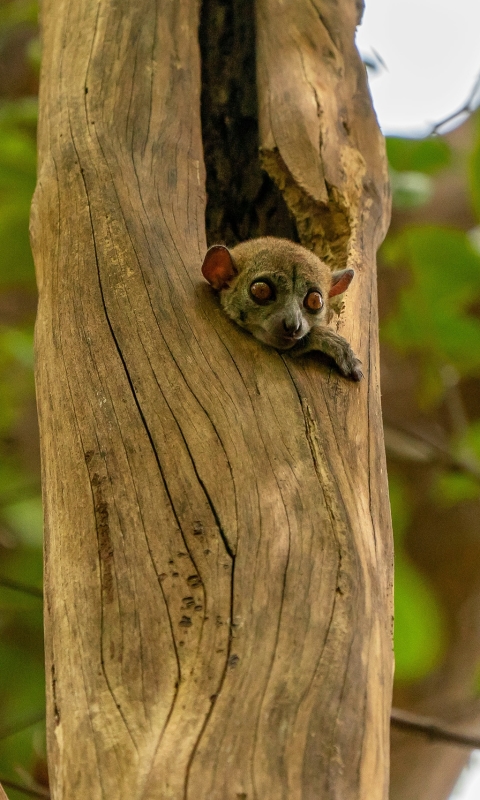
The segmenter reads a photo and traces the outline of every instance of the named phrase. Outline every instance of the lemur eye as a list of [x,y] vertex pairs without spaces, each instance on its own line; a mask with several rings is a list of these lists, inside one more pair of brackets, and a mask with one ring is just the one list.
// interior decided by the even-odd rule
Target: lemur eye
[[324,303],[323,298],[320,292],[316,290],[311,290],[306,294],[304,301],[304,305],[308,310],[316,312],[322,309]]
[[250,287],[250,293],[255,302],[259,304],[265,304],[274,299],[274,289],[267,282],[260,280],[253,282]]

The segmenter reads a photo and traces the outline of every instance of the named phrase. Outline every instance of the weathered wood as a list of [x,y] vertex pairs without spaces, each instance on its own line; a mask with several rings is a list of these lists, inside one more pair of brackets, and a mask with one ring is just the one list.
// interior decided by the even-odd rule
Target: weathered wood
[[[302,755],[303,797],[384,799],[388,793],[390,687],[392,675],[391,639],[388,624],[391,611],[392,556],[379,387],[379,368],[375,253],[386,232],[390,213],[389,188],[384,144],[372,108],[364,68],[353,42],[363,4],[354,0],[257,0],[257,74],[261,147],[264,166],[278,184],[296,220],[302,242],[313,249],[335,269],[353,266],[357,276],[346,296],[345,312],[335,324],[363,361],[367,380],[357,389],[336,380],[321,383],[310,365],[303,370],[287,365],[301,400],[320,485],[328,491],[324,501],[332,522],[323,534],[338,546],[337,596],[327,623],[328,594],[318,596],[324,608],[325,640],[332,648],[317,665],[322,687],[308,723],[313,738],[307,739]],[[330,568],[336,560],[332,552]]]
[[[380,424],[373,257],[385,216],[375,175],[367,164],[368,193],[356,186],[357,237],[347,231],[342,248],[365,258],[347,307],[344,327],[365,362],[367,381],[355,387],[311,359],[297,365],[249,337],[226,320],[198,274],[205,243],[203,215],[205,202],[199,103],[198,0],[100,0],[45,0],[42,10],[44,46],[40,114],[39,179],[32,214],[32,239],[40,291],[36,344],[46,529],[45,570],[49,765],[53,800],[141,798],[147,800],[384,798],[387,769],[388,713],[391,677],[390,626],[390,531]],[[368,157],[360,145],[341,167],[357,186],[359,159]],[[352,196],[339,193],[344,225]],[[378,133],[370,126],[376,138],[371,150],[383,170]],[[261,2],[258,14],[276,10]]]

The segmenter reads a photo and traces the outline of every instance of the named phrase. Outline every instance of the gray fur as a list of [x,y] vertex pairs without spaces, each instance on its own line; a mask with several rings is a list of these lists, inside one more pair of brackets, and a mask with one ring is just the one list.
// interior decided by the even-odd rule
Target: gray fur
[[[246,329],[261,341],[281,351],[289,351],[295,356],[314,350],[321,351],[333,359],[344,376],[354,380],[361,380],[360,364],[347,341],[326,326],[329,319],[329,292],[334,282],[330,268],[310,251],[290,241],[271,237],[264,237],[243,242],[229,251],[236,273],[220,291],[220,302],[226,314],[240,326]],[[275,298],[264,305],[260,305],[251,297],[250,288],[253,282],[263,279],[274,288]],[[305,297],[312,289],[321,293],[324,305],[320,311],[314,313],[304,306]],[[347,272],[333,273],[336,280]],[[348,281],[353,274],[348,273]]]

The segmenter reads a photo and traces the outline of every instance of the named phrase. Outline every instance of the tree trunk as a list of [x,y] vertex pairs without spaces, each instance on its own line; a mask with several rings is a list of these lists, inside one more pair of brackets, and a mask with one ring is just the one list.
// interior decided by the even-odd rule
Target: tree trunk
[[354,2],[259,0],[257,5],[259,106],[263,160],[295,216],[300,238],[336,265],[353,264],[358,272],[338,324],[364,362],[365,381],[353,386],[313,357],[297,362],[259,344],[226,319],[198,273],[204,250],[205,173],[202,154],[198,0],[44,1],[43,9],[44,56],[41,93],[39,178],[32,214],[32,238],[40,292],[36,342],[46,528],[45,565],[49,759],[53,800],[139,798],[145,799],[384,800],[387,793],[391,655],[391,538],[379,399],[375,253],[389,218],[385,158],[367,91],[364,70],[352,43],[358,11]]

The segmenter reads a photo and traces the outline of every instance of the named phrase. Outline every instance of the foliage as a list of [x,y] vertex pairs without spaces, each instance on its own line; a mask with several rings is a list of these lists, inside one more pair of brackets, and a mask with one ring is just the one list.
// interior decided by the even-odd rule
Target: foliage
[[[412,221],[412,211],[426,205],[435,190],[435,181],[456,161],[447,141],[437,136],[419,140],[390,137],[387,141],[395,208],[409,217],[389,235],[381,251],[381,262],[390,275],[401,274],[406,278],[382,327],[382,340],[404,356],[415,358],[419,369],[419,406],[432,412],[440,407],[445,397],[445,368],[453,369],[460,379],[480,377],[480,322],[478,314],[480,295],[480,115],[476,117],[476,140],[467,164],[471,202],[479,227],[468,231]],[[4,321],[0,315],[0,577],[35,587],[41,587],[41,507],[38,474],[13,448],[33,401],[33,319],[21,310]],[[21,782],[43,755],[43,721],[22,728],[21,723],[44,709],[41,601],[35,597],[0,585],[0,694],[0,775]],[[0,102],[0,299],[4,308],[30,296],[34,289],[33,265],[28,242],[29,207],[35,183],[35,136],[37,99],[24,97]],[[415,511],[406,476],[390,468],[390,490],[396,550],[395,643],[397,681],[407,683],[424,678],[441,663],[448,634],[443,607],[435,586],[431,585],[409,554],[408,537]],[[480,421],[473,419],[461,432],[453,431],[450,438],[450,463],[439,463],[433,471],[430,500],[443,508],[478,500],[480,492]],[[38,4],[29,0],[9,0],[0,6],[0,51],[17,27],[35,24]],[[23,55],[29,63],[39,64],[38,37],[33,33]],[[18,723],[22,730],[3,739],[2,732]],[[21,800],[22,794],[8,790],[10,800]],[[479,676],[473,683],[479,693]]]
[[0,50],[4,47],[12,33],[13,33],[22,26],[29,25],[36,26],[38,18],[38,4],[37,0],[7,0],[0,5]]
[[468,311],[480,297],[480,254],[475,251],[466,232],[424,225],[406,228],[386,243],[383,250],[384,262],[393,266],[409,264],[410,282],[400,293],[396,310],[383,327],[383,337],[403,353],[417,353],[422,357],[424,369],[423,398],[426,403],[435,401],[442,390],[441,369],[446,364],[453,365],[460,375],[478,374],[480,370],[480,320]]
[[469,181],[472,204],[478,221],[480,221],[480,114],[477,113],[476,118],[476,141],[471,156],[469,166]]
[[387,154],[390,167],[398,172],[415,172],[432,175],[437,173],[451,163],[451,152],[447,143],[439,137],[431,137],[423,139],[411,139],[391,136],[386,139]]
[[411,511],[405,487],[396,473],[390,473],[389,480],[390,498],[395,539],[395,628],[394,633],[395,655],[395,675],[397,681],[405,681],[422,678],[438,665],[443,649],[445,634],[441,608],[431,587],[409,558],[404,548],[404,536],[410,522]]
[[[420,140],[392,137],[387,140],[387,151],[392,172],[393,198],[394,208],[405,215],[405,222],[390,233],[381,249],[380,258],[385,274],[393,270],[402,276],[394,304],[381,327],[381,339],[403,357],[414,361],[418,374],[418,407],[423,412],[434,416],[446,401],[453,375],[457,393],[462,380],[480,378],[480,254],[478,229],[466,230],[413,220],[412,210],[430,199],[437,175],[454,163],[454,155],[446,142],[438,136]],[[444,608],[435,588],[415,565],[408,553],[408,533],[415,510],[409,495],[408,473],[400,474],[390,468],[390,484],[392,515],[395,538],[395,636],[396,680],[401,683],[419,680],[436,668],[441,662],[448,634]],[[480,500],[480,420],[467,418],[451,430],[447,453],[431,471],[430,500],[442,509]],[[469,159],[468,176],[472,207],[480,220],[480,116],[477,116],[475,144]]]
[[0,106],[0,247],[2,254],[2,267],[0,275],[0,286],[24,284],[31,285],[33,273],[33,263],[28,240],[28,224],[30,203],[35,185],[36,152],[34,135],[36,120],[36,101],[30,97],[25,100],[5,103]]
[[432,176],[451,163],[451,154],[450,149],[444,141],[437,137],[432,137],[425,139],[408,139],[397,137],[388,137],[386,141],[393,201],[395,206],[400,209],[416,208],[427,202],[431,197],[433,190],[433,181]]
[[[34,405],[33,358],[33,317],[35,280],[28,238],[29,207],[35,184],[37,100],[34,96],[7,100],[0,99],[0,287],[0,676],[0,776],[24,785],[30,783],[44,757],[44,686],[42,606],[40,597],[19,590],[22,586],[40,588],[42,581],[42,521],[38,467],[24,451],[28,451],[29,435],[25,425],[32,417]],[[19,39],[25,52],[19,54],[30,66],[38,60],[38,40],[35,29],[38,12],[37,3],[30,0],[11,0],[2,4],[0,10],[0,56],[17,31],[32,31],[28,42],[23,34]],[[9,800],[24,800],[24,794],[8,788]]]

